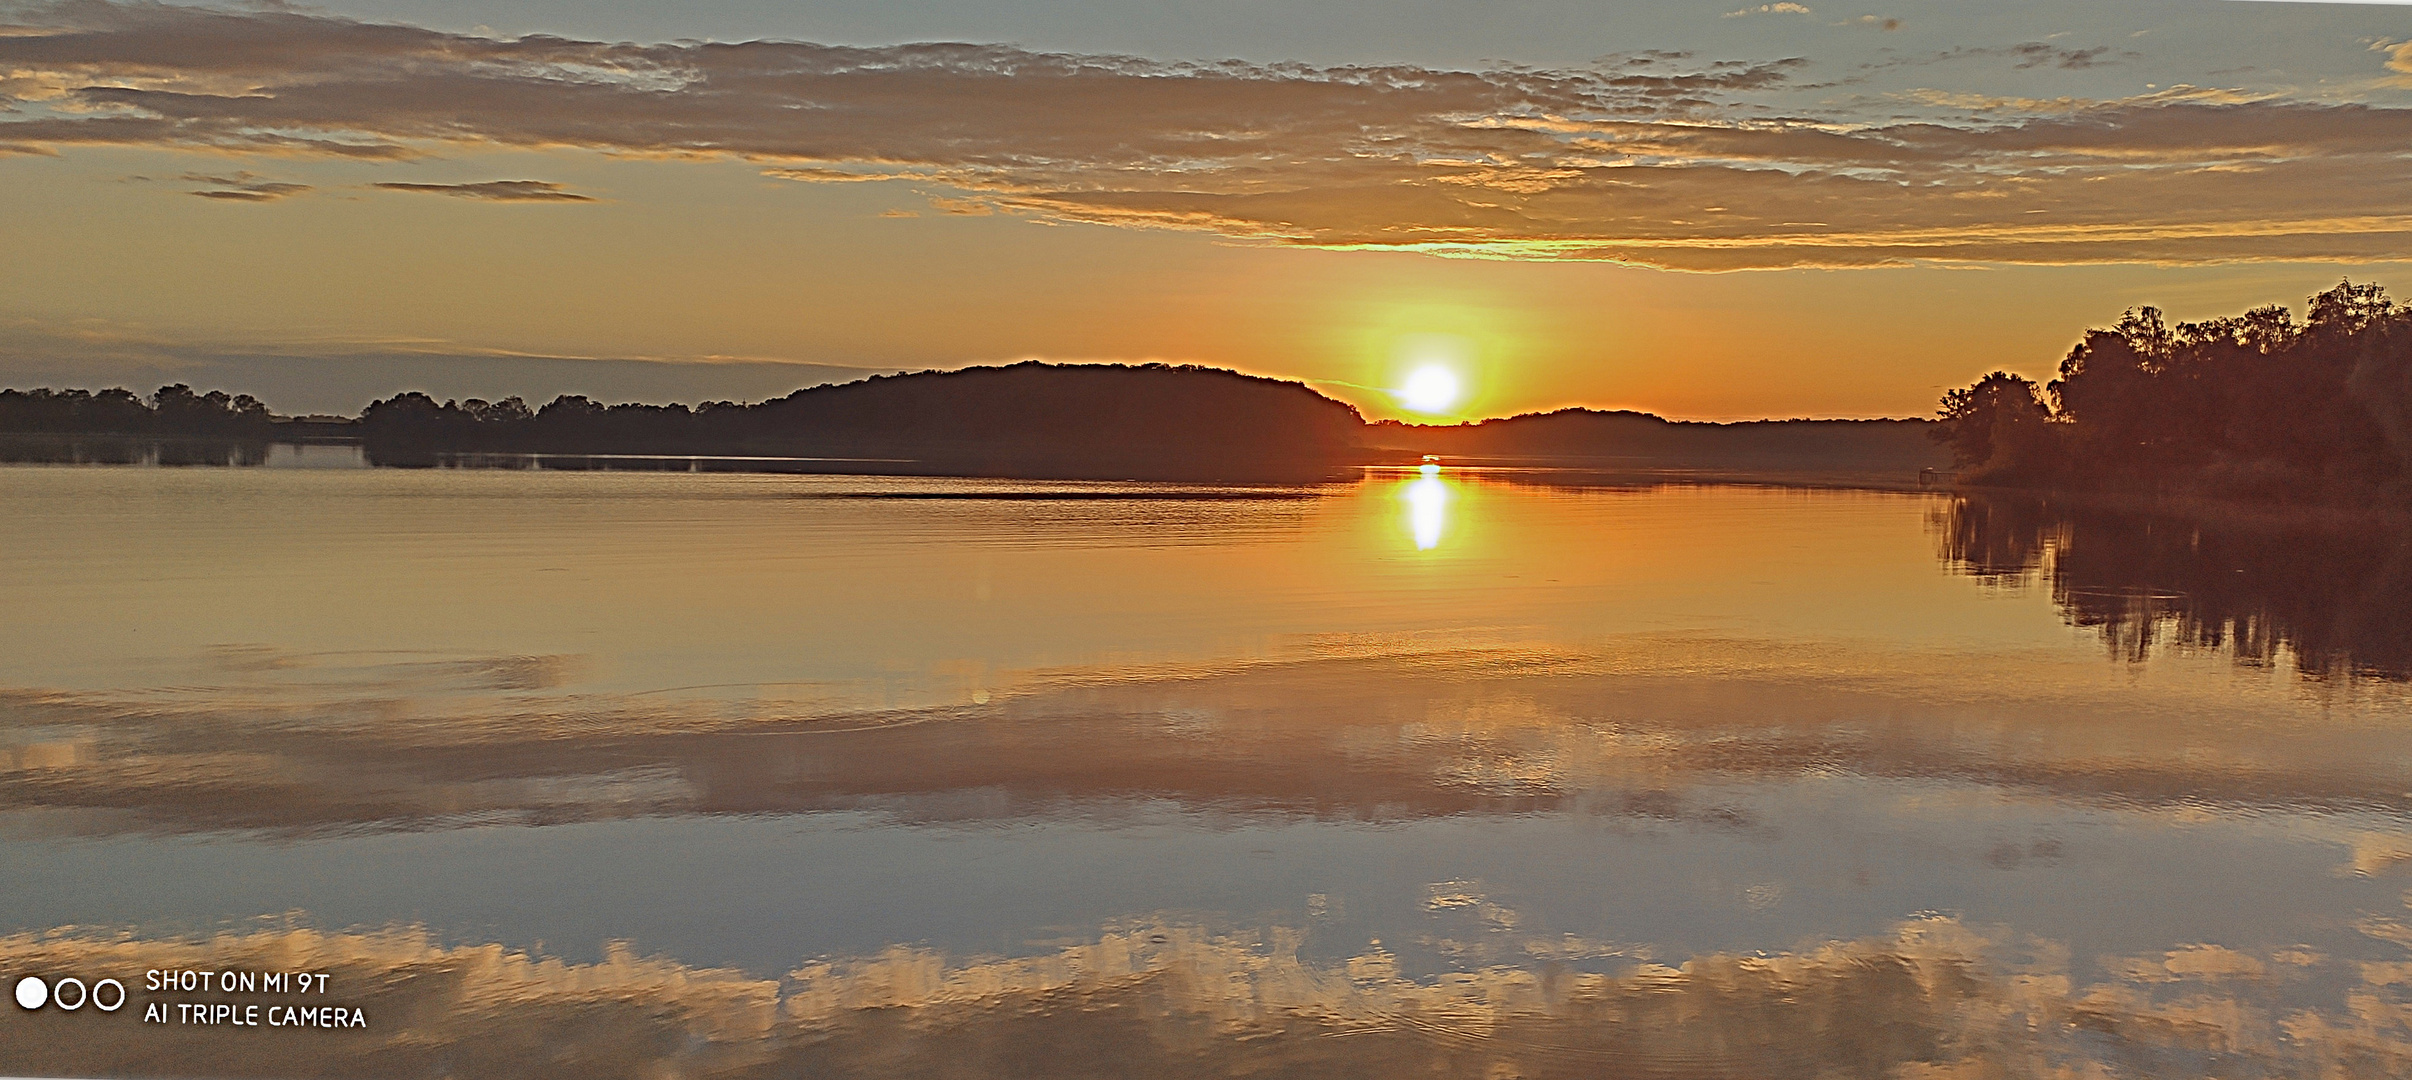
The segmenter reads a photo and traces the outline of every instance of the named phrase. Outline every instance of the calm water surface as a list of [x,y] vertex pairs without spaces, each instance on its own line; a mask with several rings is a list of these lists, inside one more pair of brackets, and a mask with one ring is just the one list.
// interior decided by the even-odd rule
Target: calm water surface
[[660,472],[4,466],[0,482],[0,966],[9,971],[243,967],[330,971],[370,1031],[236,1034],[98,1016],[0,1016],[0,1071],[47,1074],[1169,1076],[2390,1076],[2412,1069],[2412,725],[2401,539],[2307,540],[2273,524],[2225,531],[1943,496],[1714,487],[1550,488],[1528,475],[1374,473],[1357,485],[1290,491]]

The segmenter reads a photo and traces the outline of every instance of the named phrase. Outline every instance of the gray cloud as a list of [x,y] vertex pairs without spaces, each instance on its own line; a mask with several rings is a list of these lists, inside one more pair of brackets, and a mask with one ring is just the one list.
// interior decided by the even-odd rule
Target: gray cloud
[[184,182],[211,185],[188,193],[205,198],[224,201],[269,202],[306,192],[312,189],[311,185],[270,180],[251,172],[239,172],[230,176],[189,173],[179,177]]
[[1861,71],[1927,66],[1965,60],[2009,58],[2013,68],[2024,70],[2048,67],[2063,70],[2081,70],[2112,65],[2141,58],[2142,54],[2131,50],[2122,51],[2106,46],[2074,48],[2043,42],[2024,42],[2005,46],[1964,46],[1921,55],[1897,56],[1861,65]]
[[1779,2],[1753,7],[1747,7],[1727,13],[1720,17],[1729,19],[1746,17],[1756,14],[1788,14],[1809,15],[1814,13],[1810,7],[1795,2]]
[[2133,57],[2138,54],[2128,53],[2105,59],[2113,51],[2107,46],[2073,49],[2037,42],[2030,42],[2011,47],[2009,53],[2019,58],[2015,66],[2022,68],[2033,68],[2047,65],[2067,70],[2083,69],[2116,62],[2120,59]]
[[[1491,258],[1609,260],[1683,269],[1885,265],[1919,260],[2044,263],[2398,259],[2412,247],[2411,109],[2240,97],[2184,88],[2131,99],[2038,101],[1938,93],[1802,108],[1799,59],[1706,62],[1654,52],[1563,70],[1176,63],[954,43],[861,48],[783,42],[616,44],[537,36],[502,41],[277,10],[227,11],[83,0],[30,12],[0,35],[0,143],[40,152],[91,144],[404,158],[471,146],[588,148],[622,155],[741,157],[798,182],[896,180],[920,185],[947,212],[1002,212],[1058,221],[1189,229],[1277,243]],[[2032,43],[1975,49],[2029,68],[2076,69],[2120,58],[2103,50]]]
[[570,191],[558,183],[530,180],[501,180],[474,183],[452,184],[381,182],[372,186],[386,190],[440,194],[489,201],[512,202],[592,202],[592,197]]

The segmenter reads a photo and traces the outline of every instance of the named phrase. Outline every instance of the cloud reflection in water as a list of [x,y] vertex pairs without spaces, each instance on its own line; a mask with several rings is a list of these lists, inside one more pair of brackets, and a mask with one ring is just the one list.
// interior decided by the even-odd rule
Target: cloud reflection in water
[[1451,634],[1345,635],[1302,639],[1256,659],[990,673],[989,703],[876,708],[815,685],[702,687],[674,693],[607,694],[548,684],[580,669],[568,658],[372,659],[242,649],[218,658],[253,670],[249,691],[0,691],[0,809],[102,812],[85,826],[139,833],[238,828],[304,833],[500,822],[545,823],[656,814],[789,812],[870,808],[913,821],[964,790],[988,793],[985,815],[1111,814],[1114,806],[1149,800],[1225,812],[1353,820],[1626,806],[1679,817],[1705,811],[1685,793],[1699,785],[1848,774],[1999,787],[2089,806],[2412,812],[2400,762],[2412,759],[2403,694],[2388,685],[2311,687],[2188,671],[2137,677],[2070,651],[1972,654],[1677,635],[1629,635],[1578,648],[1471,631]]
[[[9,970],[100,971],[195,968],[329,971],[335,998],[367,1010],[367,1032],[268,1031],[236,1043],[220,1029],[134,1023],[130,1016],[0,1014],[0,1057],[17,1069],[133,1076],[274,1074],[306,1054],[315,1075],[710,1076],[1123,1076],[1138,1061],[1154,1076],[1513,1076],[2033,1078],[2114,1075],[2399,1076],[2412,1066],[2412,1002],[2400,964],[2347,964],[2301,949],[2251,955],[2208,944],[2104,961],[2107,978],[2092,978],[2056,943],[1936,916],[1907,920],[1884,934],[1766,954],[1707,953],[1670,964],[1637,960],[1612,973],[1577,971],[1548,959],[1555,943],[1533,940],[1528,960],[1432,979],[1404,978],[1380,944],[1330,962],[1302,957],[1298,931],[1279,926],[1219,931],[1157,916],[1107,926],[1048,954],[1020,958],[962,957],[901,945],[874,955],[808,960],[779,979],[688,965],[621,947],[586,965],[490,945],[448,943],[419,928],[340,933],[277,927],[184,941],[67,930],[0,937],[0,963]],[[2307,982],[2340,985],[2342,1001],[2304,992]]]
[[[1858,532],[1827,523],[1816,565],[1842,568],[1811,600],[1867,593],[1856,550],[1898,537],[1913,565],[1886,564],[1955,601],[1976,593],[1935,571],[1916,501],[1688,494],[1581,498],[1487,486],[1447,475],[1379,478],[1357,500],[1291,500],[1263,555],[1203,576],[1239,509],[1219,503],[1072,505],[844,501],[942,521],[884,563],[854,629],[971,534],[984,555],[1072,551],[1054,582],[1110,577],[1113,599],[1168,581],[1257,597],[1250,625],[1354,627],[1047,665],[983,660],[956,690],[941,680],[888,697],[772,664],[683,679],[688,653],[653,666],[544,651],[568,634],[527,631],[488,655],[220,647],[134,686],[0,687],[0,827],[21,897],[116,857],[136,881],[155,857],[204,850],[231,865],[353,867],[398,850],[396,878],[476,847],[542,853],[521,926],[482,930],[473,905],[361,921],[426,917],[427,932],[241,931],[207,941],[170,939],[166,926],[326,909],[280,878],[201,912],[126,933],[40,930],[83,911],[21,916],[0,965],[325,965],[397,1022],[352,1042],[313,1042],[327,1074],[2387,1075],[2405,1071],[2405,941],[2398,874],[2412,857],[2406,688],[2391,682],[2299,680],[2236,667],[2225,656],[2106,665],[2038,598],[2033,621],[2055,636],[2038,644],[1738,621],[1728,632],[1631,633],[1672,623],[1731,570],[1718,536],[1788,536],[1825,509],[1875,524]],[[717,908],[694,896],[553,887],[675,843],[825,869],[829,834],[878,834],[971,869],[919,878],[1099,890],[1117,872],[1138,881],[1077,913],[1058,890],[957,933],[904,919],[835,945],[817,938],[719,970],[725,940],[893,907],[907,892],[800,872]],[[0,1060],[26,1072],[270,1071],[169,1030],[90,1041],[66,1063],[16,1017],[0,1016]],[[1509,573],[1572,574],[1605,549],[1676,598],[1659,607],[1611,608],[1627,578],[1503,594]],[[1348,621],[1397,567],[1431,605],[1393,624]],[[1330,881],[1276,882],[1253,837],[1287,829]],[[1375,864],[1441,836],[1467,864],[1384,878]],[[581,964],[506,948],[553,940],[559,952],[635,933],[638,945]],[[715,532],[595,563],[641,585],[645,568]],[[1969,564],[2028,535],[1945,525]],[[1132,870],[1137,851],[1204,871],[1172,884]],[[779,499],[794,520],[823,520],[838,500]],[[1239,882],[1214,903],[1181,890],[1208,875]],[[1551,621],[1555,605],[1611,611],[1598,624]],[[759,592],[753,536],[731,578]],[[660,928],[738,910],[681,942]],[[1265,585],[1295,571],[1328,591],[1284,593]],[[710,644],[798,639],[738,626]],[[750,512],[771,503],[737,489],[726,503]],[[1690,525],[1607,533],[1601,522]]]

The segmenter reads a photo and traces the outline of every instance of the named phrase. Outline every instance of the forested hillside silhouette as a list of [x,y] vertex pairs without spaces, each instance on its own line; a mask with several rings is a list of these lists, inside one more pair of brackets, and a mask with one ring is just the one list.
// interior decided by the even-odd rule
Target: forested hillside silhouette
[[1966,482],[1990,485],[2271,501],[2412,504],[2412,310],[2391,301],[2379,285],[2345,282],[2311,298],[2302,323],[2283,305],[2263,306],[2233,317],[2170,325],[2155,307],[2132,308],[2111,328],[2090,330],[2059,365],[2058,377],[2043,385],[2000,370],[1943,397],[1936,437],[1949,446]]
[[358,430],[373,459],[384,464],[430,463],[441,454],[471,452],[688,455],[768,455],[825,459],[830,470],[1038,477],[1301,481],[1330,478],[1363,461],[1362,420],[1354,408],[1296,383],[1195,366],[1064,365],[1035,362],[869,378],[859,382],[810,388],[757,404],[605,405],[581,396],[563,396],[537,410],[516,399],[438,403],[423,393],[406,393],[372,404],[362,415]]

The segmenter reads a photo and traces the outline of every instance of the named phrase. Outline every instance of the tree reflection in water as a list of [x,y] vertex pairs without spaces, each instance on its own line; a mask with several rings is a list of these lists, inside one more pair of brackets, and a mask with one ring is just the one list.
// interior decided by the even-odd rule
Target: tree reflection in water
[[2307,511],[2283,515],[2238,509],[2177,514],[2081,503],[2021,492],[1955,495],[1929,516],[1943,559],[1952,569],[1998,586],[2047,583],[2057,606],[2073,625],[2098,629],[2114,656],[2140,663],[2165,645],[2229,650],[2241,663],[2269,664],[2288,656],[2304,676],[2412,679],[2412,531],[2403,522]]
[[0,435],[0,464],[144,465],[169,466],[256,466],[267,462],[270,444],[266,440],[100,435],[33,435]]

